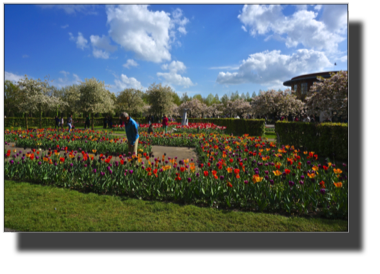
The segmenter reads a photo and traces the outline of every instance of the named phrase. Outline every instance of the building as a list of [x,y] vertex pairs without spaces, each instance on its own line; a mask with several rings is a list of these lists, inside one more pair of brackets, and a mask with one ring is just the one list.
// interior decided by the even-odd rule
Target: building
[[[326,72],[319,72],[310,74],[306,74],[298,76],[295,77],[290,80],[284,82],[283,85],[286,86],[291,87],[291,91],[295,91],[297,98],[304,102],[307,93],[310,89],[310,88],[315,82],[319,82],[319,81],[316,76],[320,76],[324,78],[329,78],[331,77],[330,73],[336,73],[340,71],[328,71]],[[325,113],[321,112],[320,114],[317,118],[321,122],[328,118],[332,119],[333,121],[337,121],[337,116],[336,118],[330,110],[330,113]]]
[[297,98],[303,101],[304,101],[307,93],[310,89],[314,82],[319,82],[319,81],[316,76],[320,76],[324,78],[329,78],[331,77],[330,73],[336,73],[340,71],[329,71],[327,72],[319,72],[310,74],[306,74],[298,76],[295,77],[290,80],[284,82],[283,85],[286,86],[291,87],[291,90],[296,92],[296,94]]

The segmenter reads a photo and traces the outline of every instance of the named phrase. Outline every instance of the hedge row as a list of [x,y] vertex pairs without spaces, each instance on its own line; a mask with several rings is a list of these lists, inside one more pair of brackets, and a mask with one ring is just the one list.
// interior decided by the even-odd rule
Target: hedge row
[[314,123],[298,122],[278,121],[275,125],[275,130],[277,137],[277,143],[287,145],[293,145],[296,147],[302,147],[304,150],[317,152],[316,153],[321,156],[344,161],[348,160],[348,123],[323,123],[319,124]]
[[[24,128],[26,127],[25,122],[25,118],[11,117],[4,119],[4,123],[5,127],[20,127]],[[55,118],[42,118],[42,127],[54,127],[55,125]],[[40,119],[38,116],[37,118],[33,117],[32,118],[28,117],[28,127],[39,127],[40,125]],[[80,127],[84,126],[86,118],[73,118],[74,122],[74,126]],[[94,118],[94,126],[103,126],[103,124],[104,118]],[[141,124],[141,123],[145,124],[147,122],[145,118],[132,118],[136,121]],[[119,124],[119,117],[113,117],[112,120],[113,125]],[[67,117],[64,117],[64,121],[65,125],[63,126],[67,126]],[[91,123],[91,118],[90,120],[90,125]]]
[[[265,119],[242,119],[220,118],[189,118],[188,121],[190,123],[212,123],[219,126],[225,126],[226,128],[225,132],[228,134],[230,133],[239,134],[248,134],[252,136],[263,136],[265,132]],[[177,122],[181,122],[181,119],[177,119]]]

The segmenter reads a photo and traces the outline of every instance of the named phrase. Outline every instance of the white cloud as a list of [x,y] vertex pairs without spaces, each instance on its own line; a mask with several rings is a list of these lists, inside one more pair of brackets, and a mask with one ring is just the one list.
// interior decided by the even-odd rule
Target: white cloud
[[63,26],[60,27],[64,29],[70,26],[67,24]]
[[253,83],[265,85],[278,86],[283,82],[301,74],[323,71],[325,68],[332,67],[333,65],[323,52],[305,49],[301,49],[290,55],[284,55],[278,50],[268,51],[252,54],[247,59],[243,61],[239,68],[238,72],[220,72],[217,78],[217,83],[227,85],[232,84]]
[[170,52],[172,44],[181,45],[176,39],[176,33],[178,32],[184,35],[187,33],[185,26],[189,21],[182,13],[180,9],[173,10],[172,15],[163,11],[152,11],[148,10],[148,5],[123,5],[115,6],[106,6],[107,22],[110,28],[108,32],[113,41],[120,45],[127,51],[133,51],[137,58],[157,63],[171,60],[171,56]]
[[122,65],[124,66],[122,67],[130,68],[130,66],[138,66],[137,62],[136,62],[132,59],[128,59],[126,63]]
[[180,74],[177,74],[177,72],[184,72],[186,71],[186,67],[183,62],[177,61],[173,61],[169,64],[164,64],[160,67],[164,70],[169,70],[169,72],[167,73],[158,72],[156,76],[162,77],[164,78],[166,83],[171,85],[175,85],[182,86],[186,88],[194,85],[191,80],[190,78],[181,76]]
[[184,72],[186,69],[186,67],[183,62],[179,61],[173,61],[169,64],[164,64],[160,67],[165,70],[169,70],[171,72],[180,72],[178,71]]
[[105,51],[95,48],[93,48],[93,56],[96,58],[108,59],[109,57],[109,53]]
[[296,9],[299,10],[307,10],[307,5],[296,5]]
[[79,48],[83,50],[84,48],[88,47],[87,44],[88,41],[83,36],[81,32],[78,32],[78,35],[75,39],[75,35],[74,37],[71,32],[69,32],[70,40],[74,41],[76,42],[77,48]]
[[319,11],[322,7],[322,5],[315,5],[314,8],[315,10]]
[[81,13],[88,15],[97,15],[97,13],[95,10],[96,6],[94,5],[68,5],[64,4],[66,5],[38,5],[40,8],[45,9],[59,9],[63,10],[68,14],[75,14],[80,12]]
[[18,82],[19,80],[24,78],[24,76],[17,75],[10,72],[5,71],[5,80],[9,80],[13,82]]
[[73,74],[74,78],[75,78],[75,82],[77,83],[82,82],[82,81],[78,75],[77,74]]
[[104,36],[100,37],[96,35],[91,35],[90,38],[91,43],[93,47],[98,47],[96,48],[102,49],[106,51],[113,52],[117,50],[117,47],[110,44],[110,39],[106,36],[102,35]]
[[70,73],[63,70],[59,72],[65,75],[65,77],[68,77],[66,76],[70,74]]
[[339,60],[342,62],[346,62],[347,60],[347,54],[346,56],[342,56]]
[[25,55],[22,56],[22,58],[28,58],[29,56],[25,54]]
[[136,78],[132,77],[127,77],[126,75],[122,74],[121,75],[120,80],[116,79],[114,80],[115,84],[118,89],[123,90],[127,88],[132,88],[142,90],[140,91],[144,91],[148,88],[143,87],[141,83]]
[[244,31],[247,32],[247,28],[246,30],[245,26],[241,25],[243,26],[241,26]]
[[245,27],[249,27],[249,32],[253,37],[257,34],[262,35],[269,33],[273,33],[284,40],[287,47],[295,47],[301,44],[305,47],[317,50],[324,50],[327,52],[337,52],[338,44],[346,39],[348,33],[344,33],[347,28],[347,18],[346,5],[337,5],[330,7],[330,5],[323,6],[322,21],[315,20],[318,14],[315,8],[315,12],[302,9],[298,9],[295,13],[290,16],[285,16],[282,12],[282,6],[278,5],[245,5],[241,13],[238,17]]
[[122,5],[120,6],[106,6],[107,19],[107,23],[110,27],[109,31],[109,35],[114,41],[122,46],[126,51],[134,51],[138,58],[154,62],[160,62],[171,59],[171,56],[169,52],[170,47],[169,43],[170,15],[162,11],[153,12],[148,10],[148,5]]

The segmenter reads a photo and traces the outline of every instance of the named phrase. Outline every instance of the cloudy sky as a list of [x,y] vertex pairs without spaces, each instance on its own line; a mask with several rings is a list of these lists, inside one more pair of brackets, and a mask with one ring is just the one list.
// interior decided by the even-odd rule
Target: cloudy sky
[[58,87],[75,84],[85,79],[94,77],[110,85],[109,90],[116,93],[126,88],[147,89],[153,82],[169,85],[181,96],[185,91],[190,96],[197,94],[206,96],[210,93],[221,96],[238,90],[240,94],[255,91],[272,89],[285,89],[283,82],[301,74],[333,70],[347,70],[347,5],[191,5],[4,5],[5,41],[5,79],[16,80],[26,74],[30,77],[43,79],[47,75],[55,82],[51,83]]

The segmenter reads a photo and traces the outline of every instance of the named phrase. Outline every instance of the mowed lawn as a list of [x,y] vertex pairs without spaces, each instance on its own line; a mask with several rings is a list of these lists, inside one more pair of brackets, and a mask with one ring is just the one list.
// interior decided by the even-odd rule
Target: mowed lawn
[[187,205],[154,201],[146,201],[122,197],[83,193],[72,190],[34,184],[5,180],[4,210],[5,216],[5,227],[21,231],[73,231],[77,232],[98,231],[162,231],[166,232],[179,231],[195,231],[204,232],[221,231],[270,232],[287,231],[298,232],[335,231],[344,232],[348,231],[348,220],[332,220],[317,218],[307,218],[289,217],[270,214],[232,211]]

